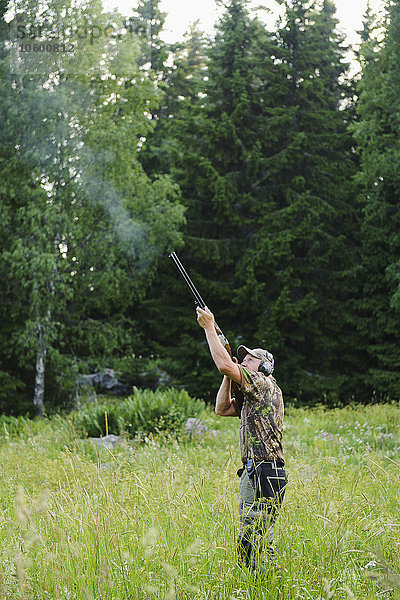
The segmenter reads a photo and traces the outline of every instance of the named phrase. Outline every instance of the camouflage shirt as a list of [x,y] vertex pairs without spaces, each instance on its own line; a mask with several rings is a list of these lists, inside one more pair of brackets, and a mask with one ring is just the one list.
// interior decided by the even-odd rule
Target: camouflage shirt
[[244,465],[251,457],[256,463],[263,460],[274,461],[284,464],[284,455],[282,445],[282,438],[284,406],[282,393],[275,380],[272,376],[268,377],[261,373],[248,370],[240,366],[243,376],[240,388],[243,394],[243,403],[240,413],[240,443],[241,457]]

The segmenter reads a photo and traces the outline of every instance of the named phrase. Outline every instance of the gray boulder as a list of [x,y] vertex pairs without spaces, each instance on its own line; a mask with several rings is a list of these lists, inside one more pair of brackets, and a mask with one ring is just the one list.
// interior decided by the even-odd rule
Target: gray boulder
[[215,430],[210,430],[200,419],[194,418],[188,418],[185,425],[185,432],[188,437],[195,437],[202,436],[206,434],[216,436],[219,432]]
[[104,368],[104,370],[93,374],[81,375],[77,378],[76,384],[78,389],[83,388],[86,392],[89,388],[93,388],[98,393],[112,393],[116,395],[125,395],[131,393],[131,387],[118,381],[116,377],[113,369]]
[[114,449],[121,439],[121,437],[113,434],[109,434],[109,435],[99,438],[89,438],[91,442],[95,445],[100,449],[100,448],[104,447],[110,450]]

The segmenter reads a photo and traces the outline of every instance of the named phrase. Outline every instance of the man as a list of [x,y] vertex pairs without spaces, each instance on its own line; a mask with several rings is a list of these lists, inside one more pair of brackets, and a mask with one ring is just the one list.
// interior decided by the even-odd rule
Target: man
[[[197,321],[204,328],[211,355],[218,369],[224,376],[216,398],[215,412],[221,416],[239,416],[241,421],[240,426],[240,446],[243,468],[238,471],[240,478],[240,526],[238,544],[238,554],[239,564],[252,568],[268,569],[277,561],[272,545],[274,523],[285,493],[286,477],[284,466],[285,462],[282,445],[282,435],[284,408],[282,393],[271,374],[274,366],[273,356],[264,349],[249,349],[244,346],[238,346],[238,356],[242,361],[240,366],[236,358],[231,358],[219,339],[215,329],[214,316],[208,308],[202,309],[197,307]],[[232,381],[239,392],[240,400],[231,397]]]

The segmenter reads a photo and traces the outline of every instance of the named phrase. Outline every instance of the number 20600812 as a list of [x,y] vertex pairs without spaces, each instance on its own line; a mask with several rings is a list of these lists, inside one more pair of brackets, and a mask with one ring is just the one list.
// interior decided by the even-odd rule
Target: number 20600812
[[70,43],[64,44],[66,43],[45,42],[40,43],[24,43],[19,45],[19,50],[22,52],[73,52],[74,50],[74,44]]

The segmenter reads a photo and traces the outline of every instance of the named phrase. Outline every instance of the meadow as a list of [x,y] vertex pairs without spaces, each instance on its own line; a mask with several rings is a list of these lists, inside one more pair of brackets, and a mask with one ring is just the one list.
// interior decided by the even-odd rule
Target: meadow
[[114,450],[98,449],[88,440],[80,440],[70,418],[62,417],[27,422],[14,434],[3,424],[0,445],[0,599],[5,600],[92,600],[159,599],[172,600],[347,599],[400,598],[400,404],[345,407],[336,410],[287,408],[284,435],[289,481],[285,501],[277,522],[275,538],[280,559],[278,571],[268,577],[256,576],[236,565],[235,540],[238,521],[238,419],[218,417],[208,408],[202,418],[212,432],[190,438],[150,434],[135,440],[125,438]]

